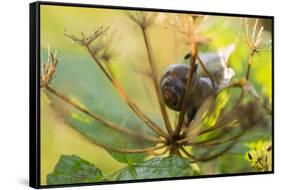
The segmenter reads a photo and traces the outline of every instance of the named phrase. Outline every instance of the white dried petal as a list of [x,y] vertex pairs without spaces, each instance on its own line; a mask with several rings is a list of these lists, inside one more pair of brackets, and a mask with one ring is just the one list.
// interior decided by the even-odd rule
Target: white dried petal
[[[200,53],[198,55],[204,65],[209,72],[213,77],[218,84],[222,83],[224,84],[228,84],[235,73],[234,72],[230,67],[229,69],[227,63],[231,54],[234,50],[235,48],[235,44],[231,44],[226,47],[221,49],[216,52]],[[201,75],[207,77],[207,74],[205,73],[203,68],[199,65],[198,70]]]

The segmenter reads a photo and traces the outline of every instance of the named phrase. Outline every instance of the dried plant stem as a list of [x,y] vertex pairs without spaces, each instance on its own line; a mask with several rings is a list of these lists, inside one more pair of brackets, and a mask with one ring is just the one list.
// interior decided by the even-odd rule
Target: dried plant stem
[[154,137],[151,137],[137,133],[126,128],[123,128],[116,125],[106,120],[95,114],[90,112],[84,108],[80,106],[72,100],[64,95],[57,91],[53,88],[49,86],[46,86],[46,90],[47,90],[53,94],[77,109],[92,118],[101,122],[106,126],[110,128],[128,135],[138,138],[148,141],[154,142],[158,143],[163,142],[162,140]]
[[95,62],[96,63],[97,63],[99,67],[109,80],[112,81],[112,77],[110,75],[103,66],[101,62],[99,61],[95,55],[91,50],[89,45],[85,46],[88,52],[94,60]]
[[125,91],[122,87],[120,83],[116,80],[112,74],[113,73],[108,73],[101,63],[97,58],[95,54],[91,51],[89,46],[86,46],[87,49],[89,53],[94,60],[98,65],[102,71],[113,85],[117,90],[118,94],[124,99],[127,104],[136,115],[152,130],[157,134],[166,138],[169,138],[167,134],[154,122],[140,110],[136,104],[131,100]]
[[159,82],[157,78],[158,74],[157,73],[156,64],[155,64],[152,56],[152,52],[151,47],[148,40],[148,36],[147,32],[145,28],[141,28],[143,36],[146,49],[148,57],[148,59],[151,71],[152,77],[153,82],[157,97],[161,112],[165,125],[167,131],[170,136],[173,134],[172,128],[169,119],[165,105],[162,99],[160,89]]
[[185,147],[180,147],[180,150],[188,157],[194,160],[198,159],[197,158],[186,150],[186,149],[183,148]]
[[100,143],[97,142],[92,140],[93,139],[90,139],[92,143],[96,145],[105,149],[110,150],[115,152],[124,153],[132,154],[141,153],[150,153],[154,154],[154,151],[161,149],[165,147],[165,145],[163,145],[156,147],[151,147],[136,149],[117,148],[115,148],[111,146]]
[[[248,81],[250,76],[250,72],[253,62],[253,58],[255,53],[256,52],[252,50],[252,51],[249,57],[248,62],[247,70],[245,76],[246,80]],[[237,105],[240,104],[244,96],[245,91],[244,88],[242,88],[239,99],[238,100]]]
[[253,63],[253,58],[255,53],[253,50],[250,56],[248,61],[248,65],[246,75],[246,79],[249,80],[250,73],[251,67]]
[[220,141],[213,142],[204,144],[204,146],[214,146],[218,145],[232,141],[239,139],[245,132],[245,130],[242,131],[236,135],[233,136],[229,138],[224,139]]
[[154,156],[158,156],[166,154],[171,148],[171,146],[166,146],[163,152],[158,153],[154,152],[153,153]]
[[186,109],[189,97],[189,89],[191,89],[192,82],[194,71],[195,73],[195,64],[198,52],[197,45],[196,43],[192,43],[191,46],[191,61],[190,59],[191,68],[189,74],[188,80],[185,87],[185,91],[183,101],[181,107],[178,123],[176,127],[176,130],[174,131],[174,135],[179,135],[179,134],[181,131],[183,124],[186,111]]
[[234,146],[236,142],[233,142],[226,147],[226,148],[219,152],[215,154],[209,156],[203,157],[197,157],[188,152],[182,147],[181,150],[189,157],[193,159],[194,160],[190,162],[206,161],[208,161],[216,158],[222,155],[228,151]]
[[217,135],[213,137],[202,141],[194,142],[188,142],[184,141],[186,142],[180,142],[182,143],[186,143],[183,145],[188,146],[200,146],[213,141],[220,138],[221,136],[222,138],[225,134],[225,132],[221,132],[223,133],[220,133]]
[[171,156],[173,154],[178,156],[182,157],[182,156],[179,150],[177,149],[181,148],[175,145],[171,145],[170,151],[169,149]]
[[215,80],[212,75],[205,66],[199,56],[197,56],[197,58],[201,67],[203,68],[203,70],[205,73],[210,79],[211,80],[213,89],[217,88],[216,87]]
[[196,133],[197,134],[192,134],[191,132],[187,132],[187,136],[186,134],[185,138],[182,139],[176,142],[179,144],[184,144],[190,140],[190,136],[192,135],[196,135],[197,136],[205,134],[221,128],[226,126],[222,125],[216,125],[218,126],[211,127],[207,129],[205,129]]
[[[219,139],[219,138],[224,136],[225,135],[225,131],[212,138],[198,142],[188,142],[188,143],[184,145],[187,146],[214,146],[229,142],[237,139],[241,137],[245,132],[244,130],[242,131],[236,135],[233,136],[219,141],[214,141],[215,140]],[[212,142],[213,140],[214,142]]]
[[183,157],[183,156],[180,151],[178,146],[176,149],[176,151],[177,155],[181,157],[182,159]]

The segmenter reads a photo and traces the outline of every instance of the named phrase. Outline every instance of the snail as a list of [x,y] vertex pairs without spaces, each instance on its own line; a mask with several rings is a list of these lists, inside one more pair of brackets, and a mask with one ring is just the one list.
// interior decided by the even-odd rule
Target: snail
[[[225,86],[229,83],[234,74],[233,70],[227,66],[227,60],[231,53],[234,49],[234,45],[231,45],[217,52],[205,53],[199,53],[198,55],[205,67],[210,73],[213,77],[215,81],[215,88],[213,87],[211,79],[207,76],[200,64],[196,63],[195,73],[193,74],[193,78],[191,83],[191,87],[189,90],[189,101],[186,110],[187,115],[189,119],[192,119],[195,115],[198,109],[202,104],[206,98]],[[189,65],[182,63],[177,64],[173,64],[168,66],[164,73],[161,77],[160,82],[160,88],[162,97],[165,104],[171,109],[176,111],[180,111],[181,107],[184,97],[186,82],[188,81],[188,74],[190,70]],[[185,60],[190,59],[190,54],[185,55]]]
[[[161,94],[163,98],[165,104],[171,109],[176,111],[180,111],[184,96],[186,83],[188,80],[189,67],[185,64],[171,64],[166,70],[162,76],[160,82]],[[193,76],[192,83],[189,93],[190,97],[189,96],[189,101],[186,112],[187,112],[189,118],[193,118],[197,110],[201,105],[206,98],[214,92],[212,85],[212,83],[210,79],[206,77],[200,77],[196,71]]]

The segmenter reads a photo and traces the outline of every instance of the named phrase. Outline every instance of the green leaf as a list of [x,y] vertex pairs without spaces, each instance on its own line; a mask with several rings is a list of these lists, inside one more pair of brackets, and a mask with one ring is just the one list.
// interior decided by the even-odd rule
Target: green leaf
[[[86,136],[91,140],[107,145],[114,148],[124,148],[129,149],[146,147],[151,145],[151,143],[144,142],[137,139],[133,137],[130,137],[121,133],[108,128],[99,122],[92,119],[82,114],[81,114],[70,117],[66,117],[66,122],[72,127],[78,131],[82,134]],[[112,156],[117,160],[124,163],[130,164],[134,163],[141,162],[147,157],[147,154],[132,154],[120,153],[108,150],[106,151],[110,153],[111,157]]]
[[[56,77],[52,82],[51,86],[61,93],[70,98],[78,104],[90,111],[111,122],[121,127],[130,129],[130,130],[140,134],[155,136],[153,132],[145,126],[145,124],[132,112],[128,106],[119,96],[116,91],[87,53],[80,55],[73,55],[68,53],[60,54],[60,62],[57,70]],[[103,124],[78,111],[60,99],[51,94],[46,91],[46,93],[50,99],[53,107],[66,123],[90,140],[105,144],[114,148],[138,148],[151,147],[156,144],[142,140],[133,138],[109,128]],[[147,154],[128,154],[118,153],[107,150],[115,159],[121,162],[130,164],[143,161],[147,156]],[[153,120],[161,125],[159,122],[159,116],[153,116]],[[45,54],[43,49],[41,54]]]
[[114,180],[128,180],[143,179],[164,178],[175,177],[190,176],[194,174],[190,163],[187,159],[178,157],[173,155],[174,156],[164,157],[157,157],[141,163],[129,166],[125,168],[120,170],[116,175],[116,179]]
[[62,155],[59,160],[54,169],[53,172],[47,175],[47,185],[68,184],[79,183],[94,182],[98,182],[102,180],[103,176],[102,171],[93,164],[75,155]]
[[145,153],[131,154],[127,154],[115,152],[108,150],[106,151],[113,157],[120,162],[125,163],[126,163],[129,165],[136,163],[139,163],[144,161],[147,156],[147,154]]

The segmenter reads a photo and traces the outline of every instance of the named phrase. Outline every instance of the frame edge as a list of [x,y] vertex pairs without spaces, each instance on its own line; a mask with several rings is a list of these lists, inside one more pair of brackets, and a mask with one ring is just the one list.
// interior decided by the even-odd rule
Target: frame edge
[[39,40],[38,36],[39,22],[39,2],[34,2],[29,4],[29,186],[35,188],[40,188],[40,141],[40,134],[39,127],[40,122],[38,117],[40,113],[38,112],[39,104],[40,100],[38,94],[38,75],[38,63],[39,57],[38,50]]

